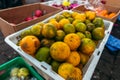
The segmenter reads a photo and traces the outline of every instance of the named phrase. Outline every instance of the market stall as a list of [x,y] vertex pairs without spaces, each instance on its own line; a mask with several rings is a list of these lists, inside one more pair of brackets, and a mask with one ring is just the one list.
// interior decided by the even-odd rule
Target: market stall
[[[19,7],[3,10],[0,11],[0,14],[5,16],[1,16],[1,24],[5,26],[1,26],[1,30],[5,37],[5,42],[11,47],[34,68],[44,79],[49,80],[65,80],[70,79],[85,80],[89,80],[91,79],[97,65],[102,54],[104,49],[112,30],[114,22],[116,21],[120,11],[119,7],[115,7],[107,5],[101,3],[103,8],[102,9],[100,5],[95,6],[97,3],[92,4],[87,1],[72,1],[74,0],[67,1],[67,0],[56,2],[56,0],[52,1],[47,2],[30,4]],[[36,16],[36,13],[33,13],[33,11],[40,9],[45,6],[46,7],[42,9],[44,15],[33,19],[24,21],[21,23],[14,22],[18,24],[17,25],[13,24],[11,26],[11,21],[15,21],[14,20],[8,19],[4,12],[7,14],[12,11],[16,10],[20,11],[24,8],[27,13],[30,13],[30,16]],[[4,33],[8,30],[8,25],[10,30],[14,30],[7,34]],[[18,19],[24,20],[22,19],[29,15],[25,15],[23,18],[23,16]],[[21,16],[19,12],[18,12],[17,16]],[[38,12],[38,16],[40,14],[39,10]],[[28,8],[30,8],[30,12]],[[102,11],[106,11],[106,13],[104,12]]]

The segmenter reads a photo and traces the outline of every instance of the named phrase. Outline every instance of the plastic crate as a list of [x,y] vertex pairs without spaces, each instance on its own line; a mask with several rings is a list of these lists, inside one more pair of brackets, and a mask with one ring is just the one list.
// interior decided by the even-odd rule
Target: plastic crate
[[[29,55],[24,52],[23,51],[20,47],[16,45],[16,44],[20,38],[19,35],[20,37],[21,32],[27,29],[31,28],[31,26],[29,27],[24,29],[13,34],[12,34],[5,38],[5,42],[8,44],[14,49],[22,56],[27,59],[32,63],[33,63],[34,66],[37,67],[37,71],[47,80],[59,80],[57,79],[61,80],[65,80],[63,78],[51,69],[51,66],[44,62],[41,62],[36,59],[33,57]],[[90,80],[94,71],[95,68],[98,62],[103,50],[109,36],[113,26],[113,22],[105,20],[104,19],[105,29],[105,38],[104,36],[103,40],[100,41],[95,50],[91,56],[89,60],[85,66],[84,65],[83,72],[83,80]],[[74,11],[64,10],[60,12],[55,15],[52,16],[48,18],[41,22],[46,22],[50,19],[54,17],[58,14],[60,14],[66,11],[69,12],[73,13],[72,12]]]
[[13,67],[18,67],[18,68],[22,67],[26,67],[29,71],[31,76],[35,77],[36,78],[38,79],[36,80],[44,80],[44,78],[39,75],[30,65],[26,63],[22,57],[17,57],[7,62],[0,66],[0,80],[8,80],[8,77],[9,79],[11,69],[15,68]]

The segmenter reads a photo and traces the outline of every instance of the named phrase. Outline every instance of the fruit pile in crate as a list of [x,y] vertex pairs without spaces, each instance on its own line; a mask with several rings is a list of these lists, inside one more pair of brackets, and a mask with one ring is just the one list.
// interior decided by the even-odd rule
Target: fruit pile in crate
[[80,13],[72,11],[64,11],[60,14],[57,14],[49,18],[45,21],[40,22],[34,25],[27,29],[23,30],[20,34],[20,39],[17,44],[24,52],[32,56],[36,59],[40,61],[44,61],[49,64],[50,64],[53,70],[65,79],[67,80],[71,79],[78,80],[82,80],[83,75],[82,70],[95,50],[99,41],[100,41],[104,38],[105,34],[105,26],[102,18],[96,17],[96,13],[91,11],[87,11],[83,13]]

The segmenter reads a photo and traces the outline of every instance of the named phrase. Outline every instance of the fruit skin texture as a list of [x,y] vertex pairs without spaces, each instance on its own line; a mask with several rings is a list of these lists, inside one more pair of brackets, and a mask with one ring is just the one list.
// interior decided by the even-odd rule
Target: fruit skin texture
[[111,13],[110,13],[108,17],[111,18],[112,18],[117,14],[113,12]]
[[80,32],[75,33],[81,38],[79,39],[82,39],[86,37],[85,34],[84,34]]
[[44,47],[50,47],[55,41],[51,39],[47,39],[45,38],[41,40],[41,46]]
[[74,68],[73,72],[69,75],[68,76],[66,80],[82,80],[82,72],[79,68],[75,67]]
[[41,48],[36,52],[35,57],[37,60],[42,61],[47,61],[47,60],[49,57],[50,53],[50,49],[47,47],[43,47]]
[[34,55],[36,51],[40,46],[40,42],[38,38],[34,36],[30,35],[29,36],[25,36],[24,39],[23,37],[19,44],[22,50],[27,53],[34,56]]
[[61,63],[57,61],[53,60],[51,63],[52,69],[56,72],[58,73],[58,69]]
[[64,41],[70,48],[70,50],[75,50],[79,47],[81,43],[81,39],[80,38],[77,34],[73,33],[69,33],[71,34],[66,35],[64,39]]
[[94,51],[96,47],[96,46],[95,42],[88,38],[83,38],[85,39],[82,39],[81,43],[80,48],[79,48],[82,53],[89,55],[91,55]]
[[76,15],[75,18],[76,19],[81,20],[79,21],[84,22],[86,19],[86,15],[84,13],[80,13]]
[[74,28],[73,24],[67,23],[69,24],[65,24],[63,28],[63,29],[66,34],[73,33],[75,32],[75,26]]
[[98,40],[102,40],[103,39],[105,35],[104,30],[102,27],[98,27],[94,29],[93,29],[92,33],[93,39]]
[[92,11],[87,11],[85,12],[87,19],[92,20],[96,17],[96,13]]
[[95,25],[92,23],[88,23],[86,24],[87,26],[87,31],[91,31],[90,32],[95,28]]
[[32,33],[37,36],[40,36],[42,31],[42,26],[41,26],[37,24],[35,25],[33,25],[30,30],[31,30]]
[[86,37],[87,38],[93,39],[92,38],[92,36],[90,32],[89,31],[85,31],[85,33],[84,33]]
[[55,42],[55,44],[54,42],[50,48],[50,54],[53,59],[57,61],[61,61],[60,62],[64,61],[69,57],[70,53],[70,49],[68,45],[66,43],[62,42]]
[[56,21],[58,22],[62,19],[65,18],[63,15],[59,15],[59,14],[55,16]]
[[21,31],[23,32],[20,34],[20,37],[22,38],[29,35],[33,35],[33,34],[29,28],[28,30]]
[[55,40],[60,41],[62,41],[63,40],[65,36],[65,32],[62,30],[57,30],[57,34],[55,38]]
[[80,62],[80,56],[78,52],[76,51],[72,51],[70,54],[70,55],[67,59],[66,61],[69,63],[70,63],[74,66],[77,66]]
[[60,27],[60,29],[63,29],[63,27],[66,23],[67,24],[71,22],[67,19],[64,18],[59,21]]
[[49,23],[53,24],[57,29],[57,30],[60,29],[60,26],[58,22],[56,21],[50,21]]
[[80,57],[80,62],[83,66],[88,62],[89,58],[89,56],[80,52],[79,51]]
[[81,20],[77,19],[76,19],[71,23],[75,26],[77,23],[81,23]]
[[73,11],[72,16],[74,19],[76,15],[80,13],[77,12],[74,12]]
[[59,66],[58,70],[58,74],[64,78],[67,79],[67,78],[74,70],[74,66],[72,64],[68,63],[63,63]]
[[71,13],[67,12],[63,12],[62,15],[66,18],[67,18],[71,17]]
[[104,23],[102,18],[98,17],[97,17],[93,20],[93,25],[94,23],[95,27],[100,27],[104,26]]
[[85,24],[81,22],[79,24],[78,22],[75,26],[76,31],[84,33],[85,32],[87,28]]
[[50,39],[56,36],[57,31],[56,27],[52,24],[51,23],[47,23],[43,25],[42,34],[44,37]]

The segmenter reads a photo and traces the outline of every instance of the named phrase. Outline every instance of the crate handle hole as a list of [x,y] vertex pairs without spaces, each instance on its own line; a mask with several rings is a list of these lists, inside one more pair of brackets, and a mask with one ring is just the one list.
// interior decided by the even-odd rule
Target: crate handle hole
[[41,67],[45,69],[46,70],[48,69],[44,66],[42,64]]
[[99,57],[100,52],[99,50],[97,54]]

